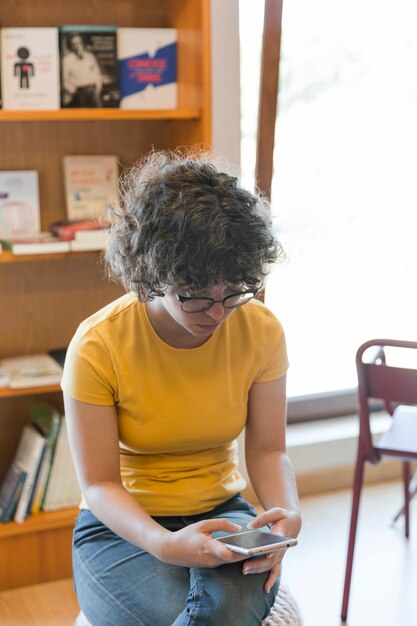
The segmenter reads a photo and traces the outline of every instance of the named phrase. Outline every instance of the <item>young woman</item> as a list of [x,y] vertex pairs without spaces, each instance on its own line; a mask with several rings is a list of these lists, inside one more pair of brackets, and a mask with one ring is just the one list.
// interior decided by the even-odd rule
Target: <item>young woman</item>
[[[275,532],[296,537],[301,525],[295,482],[285,447],[287,355],[282,327],[269,310],[254,298],[270,268],[283,252],[271,231],[268,202],[240,187],[236,178],[218,170],[207,158],[182,157],[178,154],[152,153],[128,173],[122,185],[122,201],[112,228],[107,259],[112,276],[125,286],[127,293],[80,324],[68,350],[62,384],[71,446],[83,498],[75,529],[73,557],[75,586],[81,608],[94,626],[218,626],[258,626],[268,614],[277,594],[283,552],[250,559],[232,552],[215,538],[243,527],[269,526]],[[238,469],[236,437],[246,428],[246,462],[251,483],[265,512],[258,514],[239,494],[246,484]]]

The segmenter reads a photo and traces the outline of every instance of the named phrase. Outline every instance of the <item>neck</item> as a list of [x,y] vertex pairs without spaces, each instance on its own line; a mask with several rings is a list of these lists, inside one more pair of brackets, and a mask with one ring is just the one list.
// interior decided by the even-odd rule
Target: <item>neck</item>
[[194,336],[177,323],[169,314],[161,303],[160,298],[156,298],[150,301],[145,304],[150,321],[155,331],[162,340],[169,345],[176,348],[183,348],[188,349],[198,347],[204,344],[209,339]]

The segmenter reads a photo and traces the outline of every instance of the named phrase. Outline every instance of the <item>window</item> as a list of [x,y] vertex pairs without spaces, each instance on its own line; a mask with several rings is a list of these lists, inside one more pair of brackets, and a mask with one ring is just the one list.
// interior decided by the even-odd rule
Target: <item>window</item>
[[[355,351],[363,341],[377,337],[412,339],[417,338],[417,246],[416,242],[417,186],[415,182],[415,165],[417,161],[417,40],[415,36],[416,4],[410,0],[398,0],[395,5],[384,1],[293,0],[284,3],[278,111],[275,145],[272,203],[276,228],[287,254],[287,261],[273,272],[267,285],[266,302],[283,323],[286,332],[291,366],[288,377],[289,397],[320,395],[332,398],[332,410],[346,405],[346,390],[356,387]],[[242,167],[244,184],[253,185],[261,42],[263,22],[263,3],[240,0],[242,92]]]

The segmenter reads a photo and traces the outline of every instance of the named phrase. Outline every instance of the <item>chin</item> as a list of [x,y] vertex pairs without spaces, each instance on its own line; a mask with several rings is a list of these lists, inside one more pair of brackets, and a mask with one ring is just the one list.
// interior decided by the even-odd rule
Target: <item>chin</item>
[[210,334],[214,333],[219,327],[220,325],[219,323],[217,324],[210,324],[204,325],[206,324],[200,324],[196,325],[197,329],[199,333]]

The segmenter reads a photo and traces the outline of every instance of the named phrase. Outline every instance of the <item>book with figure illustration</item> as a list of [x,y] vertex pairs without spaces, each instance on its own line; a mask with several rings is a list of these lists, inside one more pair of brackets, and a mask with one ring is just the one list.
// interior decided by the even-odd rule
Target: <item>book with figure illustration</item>
[[54,27],[41,28],[37,27],[3,28],[1,32],[1,75],[3,108],[11,110],[58,110],[60,105],[59,88],[59,66],[58,29]]
[[118,28],[118,56],[121,97],[120,107],[127,109],[175,109],[177,105],[177,30],[170,28]]

